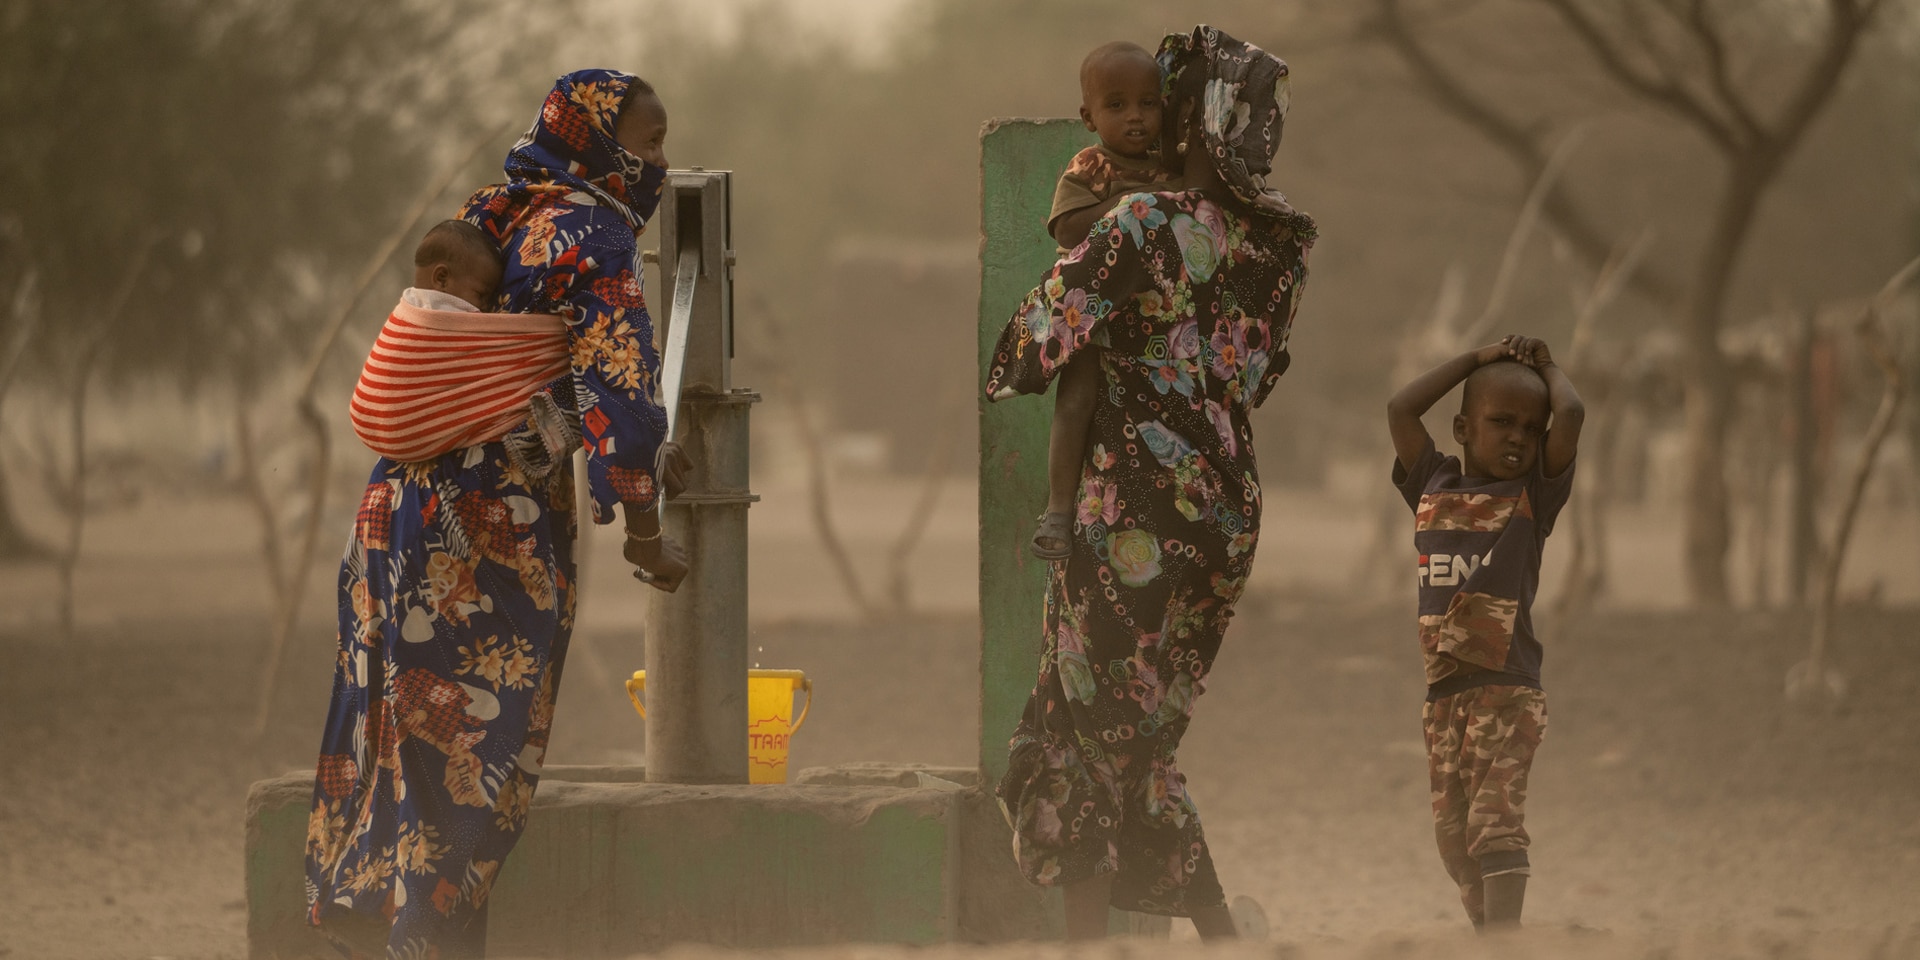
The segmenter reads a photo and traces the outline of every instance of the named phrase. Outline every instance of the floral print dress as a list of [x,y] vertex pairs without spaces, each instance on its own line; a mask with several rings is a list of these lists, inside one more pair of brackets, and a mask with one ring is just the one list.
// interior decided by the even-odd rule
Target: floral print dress
[[1116,206],[1025,300],[999,339],[986,390],[991,398],[1042,391],[1065,363],[1098,362],[1104,382],[1089,431],[1070,558],[1050,566],[1039,677],[1011,745],[1010,769],[997,790],[1014,829],[1018,864],[1030,882],[1062,886],[1114,872],[1113,906],[1175,917],[1224,902],[1196,811],[1174,757],[1246,579],[1258,537],[1261,498],[1247,413],[1263,401],[1287,365],[1287,341],[1315,231],[1306,215],[1268,216],[1194,192],[1135,194]]
[[[499,870],[524,828],[544,758],[576,604],[573,484],[568,460],[541,482],[523,475],[496,440],[421,462],[378,461],[368,481],[339,578],[339,634],[332,702],[322,741],[306,846],[308,918],[349,952],[401,958],[476,957],[484,953],[488,896]],[[653,399],[656,360],[638,273],[636,235],[654,206],[665,172],[645,165],[610,139],[615,112],[631,76],[586,70],[563,78],[544,103],[541,117],[508,157],[508,183],[477,192],[463,214],[501,240],[506,269],[495,311],[557,314],[567,322],[574,370],[547,388],[564,408],[581,414],[596,520],[611,521],[615,501],[642,510],[654,502],[652,463],[664,430],[664,413]]]

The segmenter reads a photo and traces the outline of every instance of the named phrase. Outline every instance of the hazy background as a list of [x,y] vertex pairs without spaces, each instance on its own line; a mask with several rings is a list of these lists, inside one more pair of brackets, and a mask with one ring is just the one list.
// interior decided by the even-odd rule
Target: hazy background
[[[777,2],[508,4],[195,2],[3,4],[5,156],[15,181],[0,212],[0,348],[10,351],[0,401],[7,550],[70,546],[75,404],[83,404],[86,503],[111,511],[142,495],[255,501],[297,534],[313,446],[291,420],[303,369],[316,362],[315,408],[331,422],[326,553],[370,459],[344,430],[344,398],[421,228],[401,221],[423,189],[452,173],[425,221],[451,214],[468,191],[498,177],[499,160],[556,74],[588,63],[619,66],[649,77],[669,104],[673,161],[736,171],[740,381],[768,393],[756,416],[756,484],[802,483],[808,456],[792,418],[805,407],[838,483],[952,473],[935,506],[964,511],[971,497],[979,125],[992,116],[1072,116],[1080,53],[1113,36],[1142,41],[1203,18],[1281,53],[1293,67],[1295,103],[1273,178],[1323,225],[1287,378],[1256,422],[1265,480],[1350,515],[1313,574],[1363,593],[1401,583],[1366,572],[1389,454],[1378,412],[1395,379],[1452,351],[1425,344],[1436,314],[1463,328],[1482,313],[1534,172],[1447,106],[1382,29],[1384,3]],[[1613,81],[1541,2],[1406,4],[1403,22],[1468,95],[1522,129],[1543,157],[1573,136],[1558,185],[1602,246],[1585,254],[1546,216],[1518,244],[1510,291],[1488,331],[1541,334],[1566,355],[1574,317],[1605,252],[1639,245],[1629,284],[1593,316],[1588,363],[1619,382],[1620,466],[1591,457],[1621,530],[1681,503],[1684,297],[1713,219],[1724,165],[1695,125]],[[1834,334],[1810,499],[1831,510],[1881,385],[1849,325],[1865,299],[1920,248],[1917,22],[1910,6],[1891,3],[1863,33],[1832,95],[1763,197],[1729,281],[1721,331],[1733,364],[1764,368],[1737,391],[1725,466],[1734,486],[1729,591],[1740,604],[1789,593],[1790,488],[1779,406],[1792,316],[1815,312]],[[1822,35],[1821,3],[1732,4],[1724,16],[1735,88],[1765,117],[1777,113]],[[1883,452],[1862,535],[1913,544],[1915,418],[1905,415]],[[1614,573],[1606,601],[1670,606],[1688,598],[1670,571],[1636,580],[1645,563]],[[1910,550],[1854,567],[1853,583],[1920,599]],[[357,303],[345,303],[370,253],[398,230],[404,242]],[[849,509],[836,518],[851,538],[906,521],[876,509]],[[87,526],[79,550],[110,549],[137,528]],[[241,518],[217,526],[232,552],[245,552],[260,534]],[[1902,300],[1891,319],[1912,369],[1911,314]],[[344,334],[316,361],[322,330],[345,309]],[[1679,564],[1679,541],[1656,538],[1645,550]],[[770,496],[755,518],[773,525],[787,505]],[[1700,58],[1667,36],[1676,64]],[[971,602],[963,581],[946,603]]]
[[[1591,406],[1575,509],[1555,535],[1538,600],[1568,699],[1541,760],[1562,857],[1597,870],[1540,896],[1553,923],[1913,922],[1896,897],[1920,883],[1920,418],[1909,395],[1869,475],[1839,589],[1835,659],[1852,686],[1840,720],[1777,714],[1784,669],[1804,655],[1820,563],[1884,382],[1854,327],[1869,299],[1920,251],[1920,11],[1887,2],[1844,54],[1838,80],[1761,195],[1732,269],[1715,343],[1728,414],[1718,418],[1728,529],[1723,603],[1689,586],[1686,410],[1702,379],[1687,297],[1723,210],[1729,153],[1677,101],[1704,102],[1725,129],[1744,129],[1716,90],[1705,48],[1663,0],[1588,0],[1650,96],[1608,71],[1548,0],[0,0],[0,731],[22,753],[17,773],[0,778],[0,956],[239,952],[239,800],[250,779],[310,764],[332,655],[333,567],[372,458],[346,429],[346,401],[364,351],[407,280],[406,251],[502,160],[556,75],[585,65],[627,69],[659,90],[674,165],[735,170],[738,384],[756,388],[751,602],[756,660],[823,676],[795,761],[974,761],[978,129],[992,117],[1073,116],[1078,62],[1098,43],[1212,23],[1283,56],[1293,68],[1293,106],[1272,179],[1322,230],[1293,342],[1293,365],[1255,421],[1269,523],[1242,618],[1222,656],[1241,658],[1199,712],[1189,769],[1211,807],[1209,826],[1241,855],[1221,869],[1300,926],[1325,935],[1448,923],[1450,894],[1427,848],[1403,517],[1381,408],[1400,378],[1467,345],[1456,334],[1486,313],[1503,255],[1513,247],[1505,299],[1487,339],[1514,330],[1545,337],[1562,359],[1609,253],[1634,261],[1617,296],[1601,298],[1572,369]],[[558,762],[634,761],[641,735],[616,681],[638,665],[647,592],[626,577],[615,537],[591,533]],[[1708,2],[1729,86],[1763,126],[1787,112],[1842,0]],[[1910,284],[1879,315],[1909,379],[1920,379],[1920,334]],[[1272,726],[1325,745],[1282,762],[1235,753],[1234,731]],[[1516,244],[1515,227],[1541,164],[1564,146],[1559,195]],[[1320,837],[1325,816],[1378,816],[1358,858]],[[311,372],[329,446],[317,448],[295,404]],[[1345,882],[1296,869],[1303,862],[1373,863]],[[1335,723],[1329,713],[1377,702],[1385,719]],[[379,247],[398,237],[399,253],[373,266],[365,295],[351,297]],[[838,540],[851,576],[836,574],[825,539]],[[1619,853],[1618,836],[1646,838],[1647,855]],[[1756,886],[1728,889],[1715,878],[1744,871]]]

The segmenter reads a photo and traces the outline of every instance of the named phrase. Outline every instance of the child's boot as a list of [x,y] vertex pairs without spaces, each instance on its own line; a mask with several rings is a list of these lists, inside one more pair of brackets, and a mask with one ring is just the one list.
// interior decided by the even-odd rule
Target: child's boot
[[1483,878],[1485,929],[1489,931],[1518,928],[1520,920],[1528,878],[1526,873],[1505,873]]

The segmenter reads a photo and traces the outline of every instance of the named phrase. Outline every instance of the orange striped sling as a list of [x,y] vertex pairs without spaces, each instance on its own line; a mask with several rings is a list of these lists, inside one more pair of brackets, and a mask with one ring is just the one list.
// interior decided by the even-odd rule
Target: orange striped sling
[[395,461],[427,460],[481,442],[500,439],[527,417],[530,397],[571,368],[565,321],[553,315],[484,313],[424,309],[403,301],[397,304],[384,324],[363,367],[352,398],[350,417],[356,435],[375,453]]

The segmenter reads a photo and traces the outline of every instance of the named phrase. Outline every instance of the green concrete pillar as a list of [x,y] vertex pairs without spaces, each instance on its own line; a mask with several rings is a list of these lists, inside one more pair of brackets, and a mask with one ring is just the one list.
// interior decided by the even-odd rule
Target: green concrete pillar
[[[1027,546],[1046,493],[1046,446],[1052,411],[1052,395],[988,403],[979,392],[979,508],[981,647],[980,781],[989,797],[1007,767],[1007,744],[1034,683],[1041,646],[1046,564],[1031,555]],[[1095,141],[1079,119],[995,119],[982,128],[982,256],[977,387],[984,385],[998,335],[1024,296],[1038,284],[1056,259],[1057,246],[1044,229],[1058,177],[1077,152]],[[1053,938],[1063,933],[1058,891],[1018,893],[1022,885],[1005,850],[1006,829],[997,812],[979,811],[968,843],[988,845],[990,859],[973,868],[996,896],[993,908],[1003,915],[993,927],[1000,936]],[[1171,924],[1164,918],[1115,911],[1110,916],[1112,934],[1167,938]]]
[[[1034,519],[1045,505],[1047,435],[1052,411],[1051,395],[988,403],[979,392],[979,476],[980,610],[982,623],[980,757],[983,785],[990,791],[1006,770],[1007,744],[1034,681],[1041,644],[1045,566],[1027,550]],[[1044,229],[1056,182],[1074,154],[1094,141],[1078,119],[996,119],[984,125],[981,136],[982,256],[977,388],[984,384],[999,333],[1023,297],[1036,286],[1055,259],[1056,245]]]

